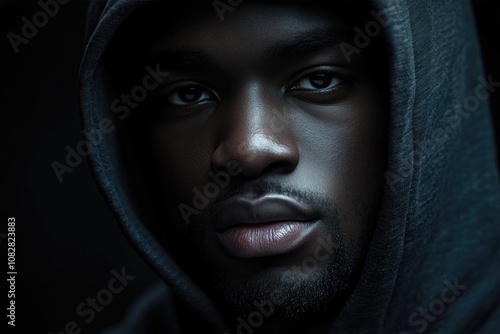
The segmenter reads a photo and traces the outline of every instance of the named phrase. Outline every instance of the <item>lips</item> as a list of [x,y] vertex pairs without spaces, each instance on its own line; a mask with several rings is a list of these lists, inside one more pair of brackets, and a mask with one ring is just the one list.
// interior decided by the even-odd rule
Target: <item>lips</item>
[[287,253],[297,248],[305,242],[314,229],[316,221],[316,213],[310,208],[288,197],[280,195],[268,195],[254,199],[238,197],[227,200],[215,214],[214,227],[223,246],[235,257],[248,258],[279,255]]

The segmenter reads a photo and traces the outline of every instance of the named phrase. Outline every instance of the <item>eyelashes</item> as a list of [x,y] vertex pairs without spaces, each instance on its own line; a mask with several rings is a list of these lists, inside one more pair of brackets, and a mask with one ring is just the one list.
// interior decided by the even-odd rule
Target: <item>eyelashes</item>
[[213,100],[215,97],[210,90],[202,86],[195,84],[190,84],[179,88],[175,90],[167,96],[167,100],[171,105],[182,106],[198,103],[206,101]]
[[291,86],[287,89],[287,93],[293,97],[309,103],[318,104],[333,104],[348,96],[349,88],[354,87],[354,73],[347,73],[348,71],[331,66],[322,66],[310,69],[300,73],[292,82]]
[[292,90],[304,90],[308,91],[313,90],[321,90],[332,89],[336,86],[342,83],[342,79],[338,77],[334,77],[334,75],[330,73],[324,72],[317,72],[310,75],[304,77],[300,79],[297,83],[293,85]]
[[[317,66],[302,71],[292,77],[288,84],[284,85],[282,91],[291,98],[295,98],[309,103],[318,104],[333,104],[341,100],[348,95],[349,88],[353,86],[351,76],[345,68],[341,69],[334,66]],[[206,108],[207,104],[213,104],[222,103],[216,91],[203,83],[195,81],[181,80],[164,86],[160,94],[160,100],[156,101],[163,110],[172,110],[173,114],[185,115],[196,111],[197,107]]]

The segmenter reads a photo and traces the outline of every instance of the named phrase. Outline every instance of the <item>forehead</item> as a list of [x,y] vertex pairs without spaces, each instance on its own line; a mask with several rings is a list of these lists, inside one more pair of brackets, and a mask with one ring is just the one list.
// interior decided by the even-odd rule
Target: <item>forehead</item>
[[168,50],[185,55],[202,55],[212,60],[214,67],[235,65],[235,67],[244,64],[249,67],[252,60],[257,68],[265,62],[276,62],[311,51],[336,45],[349,33],[348,27],[337,21],[331,19],[330,15],[318,8],[312,8],[294,5],[266,4],[250,4],[234,10],[222,23],[213,12],[203,12],[180,21],[174,29],[160,33],[157,38],[144,50],[149,59],[151,55],[160,54],[165,60],[172,57],[165,57],[164,50]]
[[356,1],[356,5],[343,1],[339,2],[307,1],[276,1],[266,2],[245,0],[236,6],[222,12],[214,7],[214,2],[206,2],[190,1],[170,3],[159,1],[153,1],[131,15],[131,16],[120,30],[125,38],[123,42],[129,46],[151,47],[161,41],[184,45],[200,42],[207,44],[216,44],[227,40],[262,44],[278,37],[283,39],[298,31],[303,31],[321,28],[353,35],[353,27],[363,22],[368,17],[370,9],[367,3]]
[[193,13],[180,14],[174,27],[164,32],[159,31],[159,35],[163,35],[163,41],[178,45],[199,44],[206,44],[210,45],[231,41],[236,41],[254,45],[271,43],[278,39],[284,39],[295,34],[296,32],[312,30],[343,30],[348,31],[348,27],[339,20],[335,20],[329,13],[321,10],[321,8],[301,5],[283,4],[254,4],[250,3],[234,9],[233,12],[226,12],[224,21],[220,21],[214,10],[206,10]]
[[372,52],[374,42],[352,63],[344,56],[340,46],[343,41],[353,45],[356,26],[364,26],[370,18],[370,8],[367,3],[358,1],[354,4],[331,2],[327,5],[323,2],[311,0],[307,3],[303,1],[278,1],[270,2],[246,1],[224,13],[224,21],[220,20],[218,13],[211,2],[186,2],[170,4],[160,1],[154,1],[133,13],[118,32],[110,46],[107,53],[112,68],[118,67],[119,71],[117,75],[123,75],[123,64],[127,65],[127,77],[138,71],[142,73],[141,64],[145,62],[168,64],[171,68],[199,70],[246,72],[252,75],[257,70],[270,72],[296,63],[304,55],[310,55],[317,50],[329,52],[330,56],[329,62],[345,66],[369,66],[378,62],[379,52]]

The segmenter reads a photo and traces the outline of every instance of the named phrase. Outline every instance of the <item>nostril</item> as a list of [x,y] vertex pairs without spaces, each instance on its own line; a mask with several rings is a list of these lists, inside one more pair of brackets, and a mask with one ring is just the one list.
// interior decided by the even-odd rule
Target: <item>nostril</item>
[[241,167],[243,176],[251,178],[263,173],[286,173],[292,171],[298,163],[299,157],[298,149],[294,141],[290,136],[286,138],[271,138],[260,135],[244,141],[226,141],[220,144],[213,153],[211,164],[212,170],[219,170],[224,167],[227,162],[231,160],[236,161]]

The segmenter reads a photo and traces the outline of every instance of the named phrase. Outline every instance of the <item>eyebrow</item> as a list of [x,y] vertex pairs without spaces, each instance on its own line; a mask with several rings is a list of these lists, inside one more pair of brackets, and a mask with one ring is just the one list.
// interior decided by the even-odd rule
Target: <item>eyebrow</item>
[[280,60],[290,58],[298,58],[322,49],[330,48],[347,40],[352,34],[345,30],[334,31],[327,29],[315,29],[317,30],[308,31],[295,35],[290,39],[282,42],[272,47],[268,52],[268,56],[275,60]]
[[[317,51],[323,49],[331,48],[340,43],[347,40],[352,34],[344,30],[333,31],[326,29],[317,29],[293,35],[290,39],[280,42],[269,49],[266,54],[268,58],[277,61],[293,58],[299,58]],[[221,65],[216,60],[201,49],[194,49],[181,48],[177,49],[160,49],[146,54],[147,59],[152,62],[160,63],[166,66],[182,70],[190,70],[197,71],[209,68],[220,69]]]
[[202,50],[194,49],[189,49],[179,48],[181,49],[156,50],[150,53],[147,53],[146,58],[151,62],[163,64],[166,66],[182,70],[200,70],[208,68],[219,68],[220,66],[214,59],[206,54]]

